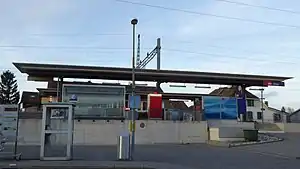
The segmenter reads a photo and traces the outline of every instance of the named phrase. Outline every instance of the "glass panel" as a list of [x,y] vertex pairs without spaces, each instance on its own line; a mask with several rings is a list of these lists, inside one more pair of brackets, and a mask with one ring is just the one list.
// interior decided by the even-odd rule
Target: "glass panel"
[[123,111],[125,99],[124,94],[125,96],[125,89],[118,86],[108,86],[110,87],[104,86],[86,86],[78,85],[76,86],[64,86],[64,90],[63,101],[65,102],[69,102],[69,100],[72,96],[76,95],[77,100],[76,101],[76,106],[74,109],[76,115],[92,116],[109,117],[123,117]]
[[67,142],[68,134],[62,134],[46,133],[45,136],[44,156],[45,157],[66,157],[67,155]]
[[47,111],[48,111],[46,116],[47,116],[46,120],[46,124],[45,129],[48,130],[54,130],[67,131],[68,129],[68,108],[48,108]]

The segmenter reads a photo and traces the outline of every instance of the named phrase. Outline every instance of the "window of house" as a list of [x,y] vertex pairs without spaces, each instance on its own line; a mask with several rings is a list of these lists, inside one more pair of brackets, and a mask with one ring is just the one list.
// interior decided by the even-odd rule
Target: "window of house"
[[254,107],[254,100],[247,100],[247,106],[250,107]]
[[277,114],[275,113],[273,114],[274,116],[274,122],[281,122],[282,120],[281,114]]
[[247,114],[247,121],[253,121],[253,112],[252,111],[248,111]]
[[262,112],[257,112],[257,119],[262,119]]

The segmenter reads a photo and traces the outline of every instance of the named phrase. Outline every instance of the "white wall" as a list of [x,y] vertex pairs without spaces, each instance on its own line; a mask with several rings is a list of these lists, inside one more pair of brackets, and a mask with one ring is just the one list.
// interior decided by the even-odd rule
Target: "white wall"
[[[253,120],[258,122],[262,122],[262,119],[257,119],[257,112],[261,112],[261,104],[260,100],[256,99],[255,101],[254,99],[254,107],[249,107],[247,104],[247,111],[249,111],[253,112]],[[264,109],[265,109],[263,113],[264,122],[274,122],[274,118],[273,114],[278,112],[269,109],[267,105],[263,104]],[[252,98],[251,100],[253,100]]]
[[[207,126],[206,122],[190,122],[186,123],[184,122],[162,121],[151,121],[153,120],[146,121],[138,120],[136,124],[136,143],[139,144],[172,143],[203,143],[207,141],[208,137],[207,130]],[[79,122],[74,120],[74,145],[117,145],[117,136],[122,132],[127,130],[128,125],[119,121],[112,121],[108,122],[101,120],[93,122],[90,120],[82,120]],[[40,145],[41,120],[37,119],[20,119],[19,128],[19,144],[34,145]],[[62,141],[60,137],[55,137],[50,141]],[[140,123],[146,123],[146,128],[140,128]]]
[[236,120],[208,120],[207,123],[210,128],[214,128],[227,127],[234,127],[246,129],[254,129],[254,123],[252,122],[240,122]]

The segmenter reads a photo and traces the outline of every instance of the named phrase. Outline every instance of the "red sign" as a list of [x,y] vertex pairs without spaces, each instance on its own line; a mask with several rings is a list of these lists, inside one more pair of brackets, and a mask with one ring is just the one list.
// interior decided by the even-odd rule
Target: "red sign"
[[149,94],[148,97],[148,115],[149,119],[161,119],[162,117],[162,95],[160,94]]
[[262,85],[267,86],[285,86],[284,82],[278,81],[264,81],[264,84]]

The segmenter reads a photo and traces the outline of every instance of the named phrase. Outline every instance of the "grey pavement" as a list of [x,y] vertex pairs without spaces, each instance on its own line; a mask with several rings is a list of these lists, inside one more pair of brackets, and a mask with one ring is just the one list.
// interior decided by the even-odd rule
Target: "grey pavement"
[[[283,137],[285,141],[281,142],[266,144],[241,147],[231,148],[213,146],[205,144],[173,145],[169,144],[153,145],[137,145],[135,149],[134,158],[134,162],[117,162],[117,151],[116,146],[74,146],[74,159],[73,163],[88,165],[89,164],[106,164],[109,162],[115,164],[130,164],[155,166],[155,168],[169,168],[168,165],[173,165],[174,169],[176,165],[178,168],[213,169],[251,169],[255,168],[260,169],[279,169],[299,168],[300,164],[300,161],[295,158],[300,155],[300,134],[281,134],[276,136]],[[39,160],[39,146],[20,146],[19,151],[23,153],[22,160],[21,159],[22,164],[33,163],[33,161],[27,161],[30,160]],[[43,162],[36,162],[38,163],[43,164]],[[57,162],[53,162],[53,164],[57,164]]]
[[26,169],[80,169],[132,169],[194,169],[184,166],[176,165],[165,163],[148,162],[124,161],[80,161],[76,160],[78,161],[22,161],[12,162],[7,161],[0,163],[0,168],[9,168],[13,169],[17,168]]
[[[148,163],[146,162],[164,163],[200,169],[218,169],[222,168],[235,169],[251,169],[255,168],[262,169],[291,168],[298,168],[300,164],[300,160],[296,160],[295,158],[289,158],[268,154],[255,153],[246,149],[241,149],[218,147],[211,146],[204,144],[195,145],[189,144],[191,145],[144,145],[136,146],[136,151],[134,155],[134,161],[139,162]],[[74,160],[86,161],[87,164],[93,161],[112,161],[116,160],[116,146],[76,146],[74,149]],[[39,147],[27,146],[19,149],[23,154],[23,159],[38,159],[39,155]]]
[[234,149],[243,150],[250,152],[264,154],[268,155],[279,156],[283,158],[293,158],[300,157],[300,133],[284,133],[280,134],[270,134],[283,139],[285,141],[268,144],[257,145],[242,147],[236,148]]

